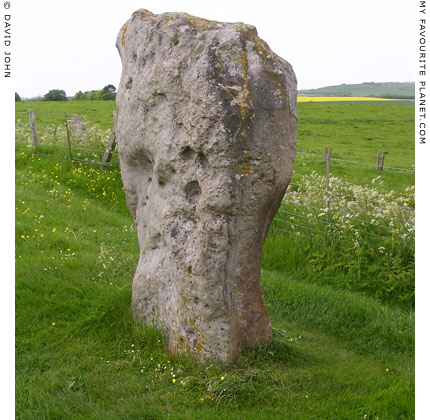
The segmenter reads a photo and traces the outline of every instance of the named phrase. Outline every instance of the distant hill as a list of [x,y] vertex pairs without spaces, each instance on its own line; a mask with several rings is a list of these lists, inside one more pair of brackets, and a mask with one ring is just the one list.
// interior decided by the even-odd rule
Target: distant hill
[[408,99],[414,99],[415,95],[415,87],[414,82],[406,82],[402,83],[396,82],[384,82],[380,83],[374,82],[365,82],[360,84],[344,84],[324,87],[316,89],[301,90],[297,91],[299,95],[326,96],[341,96],[364,97],[378,97],[385,98]]

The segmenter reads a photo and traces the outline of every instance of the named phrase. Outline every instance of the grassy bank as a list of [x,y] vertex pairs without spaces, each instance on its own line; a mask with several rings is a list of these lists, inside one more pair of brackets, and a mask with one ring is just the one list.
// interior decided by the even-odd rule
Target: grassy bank
[[[18,419],[194,419],[360,419],[412,419],[414,378],[413,339],[414,318],[412,310],[393,304],[382,304],[377,297],[327,285],[301,281],[300,273],[274,267],[262,272],[262,283],[274,331],[274,342],[250,349],[232,364],[201,366],[183,357],[168,355],[165,351],[161,332],[135,324],[129,310],[132,277],[138,253],[136,234],[126,207],[118,170],[114,168],[100,169],[62,160],[47,151],[36,155],[18,151],[16,165],[16,407]],[[266,267],[270,266],[267,252],[271,250],[270,240],[266,245]]]
[[[130,420],[249,419],[400,420],[414,417],[414,172],[394,170],[375,171],[376,152],[387,152],[384,165],[409,170],[413,168],[413,107],[376,104],[299,103],[298,151],[292,182],[264,246],[261,279],[275,337],[271,343],[250,348],[230,365],[201,366],[182,356],[171,356],[165,352],[162,332],[136,324],[130,312],[131,283],[138,256],[136,232],[125,202],[118,166],[101,167],[69,160],[63,112],[81,114],[88,128],[85,139],[72,139],[74,158],[98,161],[112,130],[114,102],[106,101],[17,103],[16,210],[16,419]],[[331,226],[327,222],[324,147],[332,147],[331,176]],[[41,145],[38,153],[33,153],[26,112],[29,107],[35,110]]]

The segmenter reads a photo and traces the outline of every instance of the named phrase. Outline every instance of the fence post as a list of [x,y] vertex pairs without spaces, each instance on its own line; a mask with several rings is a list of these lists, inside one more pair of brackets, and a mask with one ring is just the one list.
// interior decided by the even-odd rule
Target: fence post
[[330,190],[330,162],[331,148],[327,147],[325,149],[326,175],[326,184],[327,202],[327,206],[328,210],[327,214],[328,220],[328,226],[330,230],[331,220],[331,211]]
[[385,151],[383,154],[382,152],[380,166],[380,171],[384,170],[383,169],[385,155]]
[[114,110],[113,113],[114,124],[108,144],[101,160],[102,163],[106,163],[110,161],[111,158],[116,145],[116,124],[118,112],[117,110]]
[[39,144],[38,136],[34,112],[31,108],[30,110],[29,108],[28,113],[30,124],[33,140],[33,144],[36,152],[38,150]]
[[70,159],[73,160],[72,153],[70,137],[69,128],[68,124],[67,113],[64,113],[66,129],[68,143],[69,153]]

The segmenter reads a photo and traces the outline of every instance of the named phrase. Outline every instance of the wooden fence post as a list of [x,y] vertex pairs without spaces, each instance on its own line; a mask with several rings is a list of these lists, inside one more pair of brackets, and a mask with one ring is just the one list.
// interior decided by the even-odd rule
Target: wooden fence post
[[36,152],[38,150],[39,144],[38,136],[34,112],[31,108],[30,110],[29,108],[28,113],[30,124],[33,140],[33,144]]
[[327,204],[328,211],[327,213],[328,221],[328,225],[330,229],[331,221],[331,210],[330,189],[330,162],[331,148],[327,147],[326,147],[325,151],[326,171],[326,184]]
[[67,113],[64,113],[66,129],[68,143],[69,153],[70,159],[73,160],[72,153],[70,137],[69,128],[68,124]]
[[108,144],[101,160],[102,163],[106,163],[109,162],[113,154],[116,144],[116,124],[118,112],[117,110],[114,110],[113,113],[114,124]]
[[385,155],[385,151],[383,154],[382,152],[380,166],[380,171],[384,170],[383,169]]

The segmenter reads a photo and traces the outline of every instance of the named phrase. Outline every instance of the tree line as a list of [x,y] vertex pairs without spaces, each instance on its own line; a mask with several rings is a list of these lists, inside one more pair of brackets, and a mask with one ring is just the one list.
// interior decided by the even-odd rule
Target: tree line
[[[115,100],[116,96],[116,87],[111,84],[104,86],[102,90],[95,90],[83,92],[79,91],[71,98],[67,98],[65,91],[60,89],[55,89],[51,90],[42,97],[32,98],[32,100],[47,101],[66,101],[70,99],[73,100]],[[15,91],[15,102],[21,101],[20,95]]]

